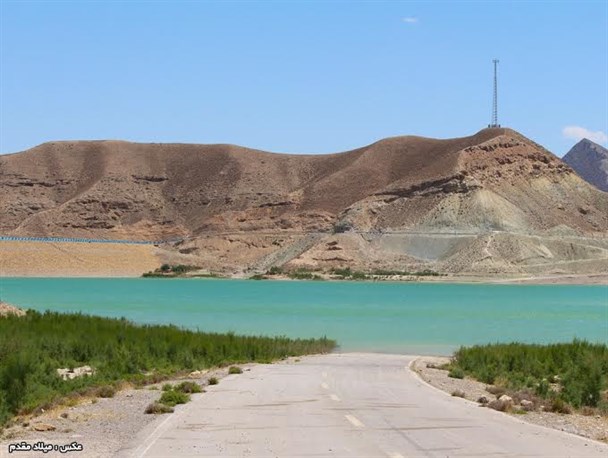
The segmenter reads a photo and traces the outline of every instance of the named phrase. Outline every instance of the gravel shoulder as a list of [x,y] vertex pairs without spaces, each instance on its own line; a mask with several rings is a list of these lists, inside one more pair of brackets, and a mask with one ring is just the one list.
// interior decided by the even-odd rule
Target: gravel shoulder
[[[83,445],[83,452],[75,454],[89,458],[112,457],[141,430],[147,426],[162,422],[168,415],[174,415],[186,405],[175,405],[175,413],[158,415],[144,413],[147,406],[160,398],[162,385],[166,383],[176,384],[186,379],[195,382],[205,389],[210,377],[223,378],[228,374],[228,368],[202,370],[189,376],[165,381],[138,389],[128,388],[120,390],[112,398],[81,398],[76,406],[59,406],[34,417],[24,417],[15,425],[5,430],[0,436],[0,457],[14,456],[8,454],[8,445],[25,441],[31,445],[39,441],[60,446],[76,442]],[[20,457],[39,457],[41,453],[31,452],[19,452]],[[48,457],[65,455],[57,451],[52,451],[43,455]],[[250,370],[252,364],[238,365],[245,371]],[[191,395],[193,400],[204,395],[205,392]],[[36,428],[48,430],[37,432]]]
[[[577,413],[563,414],[541,411],[531,411],[525,412],[521,411],[517,413],[505,413],[527,422],[542,426],[547,427],[603,442],[608,443],[608,417],[596,416],[587,416]],[[432,367],[439,366],[450,361],[448,357],[418,357],[413,363],[411,367],[422,379],[431,385],[449,394],[459,391],[463,392],[465,399],[475,402],[483,396],[490,400],[497,398],[486,390],[487,385],[467,377],[463,379],[448,378],[448,371]]]

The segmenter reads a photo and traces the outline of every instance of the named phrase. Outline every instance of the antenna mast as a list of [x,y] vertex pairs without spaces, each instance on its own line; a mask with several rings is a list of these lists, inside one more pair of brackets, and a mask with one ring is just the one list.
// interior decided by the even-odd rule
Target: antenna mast
[[497,105],[498,101],[497,90],[497,68],[499,61],[498,59],[493,59],[494,72],[493,89],[493,100],[492,119],[491,124],[487,127],[495,128],[500,126],[498,123],[498,110]]

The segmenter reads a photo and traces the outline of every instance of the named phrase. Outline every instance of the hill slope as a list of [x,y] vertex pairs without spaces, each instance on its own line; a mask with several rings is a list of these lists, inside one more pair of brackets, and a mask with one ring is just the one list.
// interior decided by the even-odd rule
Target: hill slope
[[[386,139],[350,152],[325,155],[290,155],[269,153],[230,145],[143,144],[110,141],[48,143],[24,152],[0,157],[0,235],[66,236],[117,239],[156,240],[177,237],[195,237],[178,245],[180,260],[217,270],[238,271],[268,264],[269,259],[281,259],[280,264],[328,267],[345,264],[362,267],[419,265],[429,263],[450,271],[515,271],[531,259],[551,259],[552,251],[520,238],[539,235],[605,236],[608,225],[608,196],[580,179],[571,168],[543,148],[510,129],[484,129],[471,137],[443,140],[407,136]],[[305,232],[332,232],[335,227],[356,231],[329,237],[340,238],[346,246],[335,244],[328,251],[325,240],[301,242]],[[593,247],[589,253],[565,256],[570,260],[603,258],[606,247]],[[288,249],[291,243],[306,249]],[[284,253],[294,253],[291,262]],[[495,232],[504,233],[497,242]],[[569,252],[562,246],[557,251]]]
[[587,139],[584,139],[579,142],[563,157],[563,161],[570,166],[585,180],[599,189],[608,192],[608,149],[605,148]]

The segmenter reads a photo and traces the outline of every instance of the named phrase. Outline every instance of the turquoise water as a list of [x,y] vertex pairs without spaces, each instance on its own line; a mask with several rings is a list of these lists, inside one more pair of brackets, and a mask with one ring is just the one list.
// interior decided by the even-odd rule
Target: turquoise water
[[0,298],[6,302],[38,310],[73,311],[115,317],[123,316],[138,323],[169,323],[189,328],[210,331],[305,337],[327,336],[336,339],[343,351],[406,352],[428,354],[447,354],[459,346],[480,343],[514,341],[541,343],[564,341],[577,337],[608,344],[608,286],[442,284],[424,283],[318,282],[186,279],[74,279],[2,278],[0,282]]

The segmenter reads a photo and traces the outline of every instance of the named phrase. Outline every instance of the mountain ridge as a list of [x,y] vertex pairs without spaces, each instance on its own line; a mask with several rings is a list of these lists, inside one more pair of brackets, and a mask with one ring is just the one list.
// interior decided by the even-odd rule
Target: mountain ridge
[[569,165],[584,179],[589,183],[601,190],[608,192],[608,150],[600,145],[588,139],[584,138],[571,148],[567,154],[563,157],[563,161]]
[[[297,155],[268,152],[232,145],[134,143],[121,141],[49,142],[23,152],[0,157],[0,210],[4,216],[0,222],[1,235],[48,236],[143,240],[182,238],[191,240],[173,248],[180,261],[213,269],[233,271],[247,269],[280,248],[298,241],[299,234],[345,232],[334,237],[343,238],[344,246],[318,244],[284,264],[316,266],[360,265],[398,266],[452,261],[442,269],[510,269],[531,259],[599,259],[606,254],[603,248],[581,248],[580,254],[570,255],[566,246],[550,249],[529,238],[538,236],[605,237],[608,225],[608,201],[606,194],[589,185],[555,155],[512,129],[493,128],[455,139],[436,139],[414,136],[392,137],[343,153]],[[401,239],[397,245],[388,235],[380,239],[357,239],[362,233],[379,234],[391,232],[445,234],[442,251],[430,246],[438,240]],[[481,261],[488,251],[488,237],[504,251]],[[461,238],[468,234],[477,234],[469,240]]]

